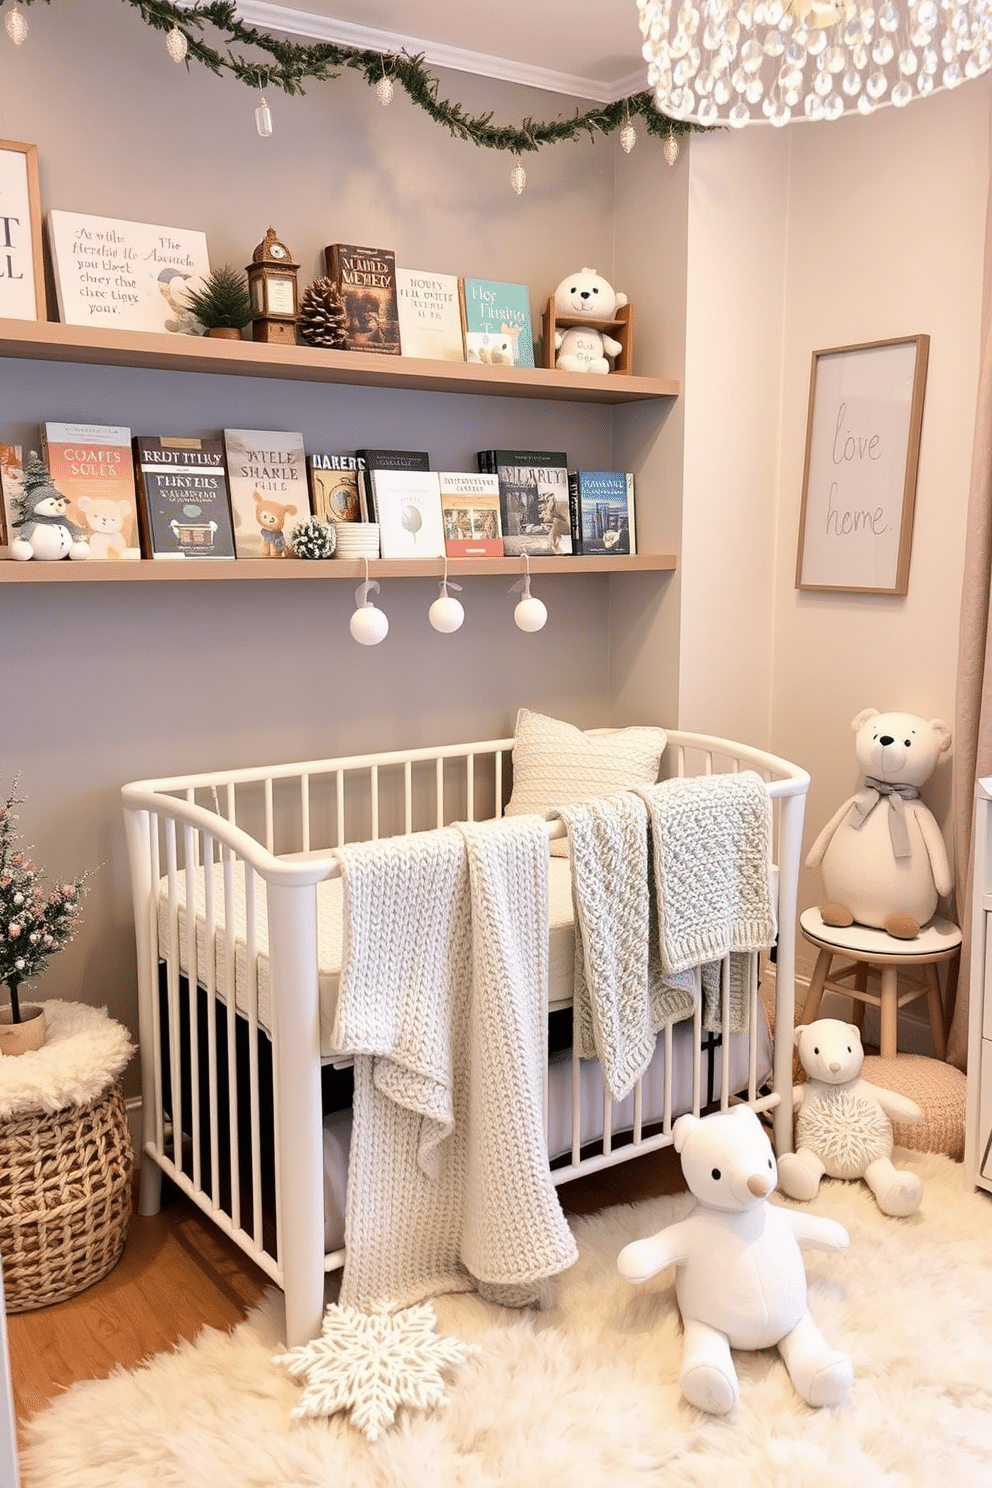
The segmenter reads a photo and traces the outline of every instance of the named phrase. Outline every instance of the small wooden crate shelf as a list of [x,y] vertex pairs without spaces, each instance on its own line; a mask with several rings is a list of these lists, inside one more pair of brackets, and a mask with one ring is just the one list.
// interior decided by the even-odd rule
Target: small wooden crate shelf
[[553,296],[549,301],[543,315],[542,346],[543,368],[554,369],[556,356],[555,341],[556,331],[577,327],[597,330],[619,342],[622,349],[613,366],[610,376],[631,375],[633,358],[633,307],[630,303],[618,308],[616,318],[606,319],[584,316],[565,316],[557,314]]

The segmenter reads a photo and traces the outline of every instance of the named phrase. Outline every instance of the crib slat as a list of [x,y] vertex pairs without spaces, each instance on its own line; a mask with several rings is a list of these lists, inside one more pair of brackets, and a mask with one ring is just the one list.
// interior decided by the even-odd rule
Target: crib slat
[[195,862],[194,831],[188,824],[183,831],[183,853],[185,868],[185,885],[189,997],[188,1002],[190,1064],[190,1128],[193,1183],[199,1189],[202,1185],[199,1092],[200,1049],[197,988],[200,983],[199,953],[196,906],[197,902]]
[[221,850],[224,911],[224,989],[226,1009],[229,1161],[231,1197],[231,1218],[236,1230],[241,1228],[240,1181],[239,1085],[236,1054],[237,1032],[237,962],[235,880],[236,859],[231,849],[224,845]]

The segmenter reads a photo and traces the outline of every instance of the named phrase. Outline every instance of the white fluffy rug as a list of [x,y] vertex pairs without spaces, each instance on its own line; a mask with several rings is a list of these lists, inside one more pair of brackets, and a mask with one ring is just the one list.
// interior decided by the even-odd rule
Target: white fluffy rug
[[510,1315],[469,1295],[438,1300],[438,1331],[481,1344],[480,1352],[451,1373],[447,1408],[405,1418],[372,1446],[342,1420],[291,1422],[290,1412],[302,1388],[270,1361],[279,1344],[279,1294],[230,1335],[213,1331],[132,1373],[74,1387],[34,1421],[24,1465],[25,1488],[348,1488],[774,1488],[988,1488],[992,1480],[992,1200],[962,1188],[961,1169],[943,1157],[897,1151],[897,1160],[925,1179],[924,1208],[909,1220],[885,1219],[861,1183],[827,1183],[812,1208],[847,1225],[853,1244],[844,1256],[806,1252],[811,1307],[829,1341],[852,1354],[856,1379],[847,1405],[817,1412],[798,1402],[776,1353],[737,1355],[742,1400],[726,1419],[707,1418],[681,1401],[677,1380],[681,1338],[669,1273],[638,1289],[617,1279],[614,1259],[623,1244],[683,1215],[690,1200],[664,1197],[574,1222],[581,1260],[555,1282],[555,1306],[543,1314]]

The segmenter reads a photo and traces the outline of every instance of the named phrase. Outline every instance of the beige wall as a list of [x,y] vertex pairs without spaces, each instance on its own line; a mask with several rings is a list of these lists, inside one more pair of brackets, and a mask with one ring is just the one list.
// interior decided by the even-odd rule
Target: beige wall
[[[528,161],[529,187],[519,199],[508,188],[509,159],[452,140],[400,97],[384,111],[361,81],[347,77],[296,100],[271,95],[276,134],[263,142],[253,131],[254,96],[238,84],[173,67],[159,38],[110,0],[73,0],[72,6],[32,6],[29,44],[5,50],[0,135],[39,144],[44,205],[205,229],[213,262],[245,263],[270,222],[300,255],[304,282],[319,270],[323,243],[341,239],[391,244],[405,264],[528,282],[535,316],[562,273],[588,263],[611,275],[636,304],[637,371],[685,377],[685,395],[663,411],[610,412],[536,403],[73,368],[0,362],[0,437],[29,442],[43,417],[127,423],[140,432],[210,431],[226,424],[302,428],[310,448],[382,443],[430,448],[435,466],[467,462],[487,443],[561,443],[576,464],[610,460],[639,469],[639,531],[646,542],[680,554],[678,575],[539,580],[551,617],[546,631],[528,638],[513,629],[505,580],[467,580],[465,629],[442,639],[426,625],[433,581],[386,582],[380,599],[392,622],[387,643],[367,652],[347,638],[351,585],[3,586],[0,599],[7,677],[0,702],[0,780],[20,770],[29,801],[22,822],[42,862],[61,874],[101,862],[79,942],[52,962],[42,993],[103,1002],[133,1025],[133,941],[117,790],[123,781],[152,773],[503,733],[523,703],[579,722],[669,721],[752,738],[811,770],[810,833],[856,782],[848,719],[868,702],[951,718],[963,525],[974,406],[990,87],[984,80],[906,110],[825,126],[700,137],[670,171],[657,144],[643,139],[627,158],[608,140],[555,147]],[[921,330],[932,336],[910,593],[904,600],[797,594],[793,584],[811,350]],[[442,91],[508,120],[570,108],[569,100],[454,73],[440,76]],[[946,811],[947,766],[930,799]]]

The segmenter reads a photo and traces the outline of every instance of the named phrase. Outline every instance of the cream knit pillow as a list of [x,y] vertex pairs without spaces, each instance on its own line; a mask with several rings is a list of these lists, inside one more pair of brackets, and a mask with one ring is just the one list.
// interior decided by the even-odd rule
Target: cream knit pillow
[[[570,724],[521,708],[516,719],[513,753],[513,789],[504,813],[508,815],[535,813],[543,817],[554,808],[657,781],[661,758],[668,738],[663,728],[642,726],[584,732]],[[553,842],[550,849],[555,856],[567,856],[567,840]]]

